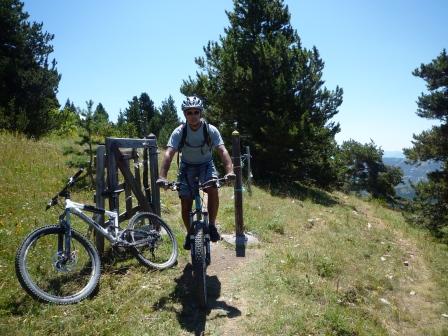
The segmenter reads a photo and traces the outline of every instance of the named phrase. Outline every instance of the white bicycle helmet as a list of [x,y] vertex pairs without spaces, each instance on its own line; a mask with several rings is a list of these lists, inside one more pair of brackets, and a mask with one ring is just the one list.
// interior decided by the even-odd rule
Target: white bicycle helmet
[[203,105],[202,100],[196,96],[189,96],[183,102],[181,106],[182,110],[184,112],[189,109],[197,109],[201,111],[202,112],[204,108]]

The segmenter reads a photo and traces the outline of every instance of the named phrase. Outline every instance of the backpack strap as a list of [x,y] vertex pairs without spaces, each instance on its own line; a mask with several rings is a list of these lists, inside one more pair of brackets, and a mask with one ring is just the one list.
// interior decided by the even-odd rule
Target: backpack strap
[[[210,150],[211,150],[212,141],[211,139],[209,125],[206,120],[202,118],[201,120],[203,123],[203,139],[204,137],[203,144],[200,146],[203,147],[206,143]],[[181,139],[178,146],[177,160],[177,164],[179,168],[179,153],[183,150],[181,149],[185,146],[187,135],[187,130],[188,128],[186,123],[182,123],[182,132]]]
[[181,139],[178,146],[178,152],[181,152],[183,147],[184,147],[186,140],[187,134],[187,130],[188,128],[186,123],[183,123],[182,126],[182,132]]
[[209,125],[205,119],[202,119],[203,123],[204,123],[203,132],[204,139],[204,143],[208,145],[209,148],[211,148],[212,141],[211,140]]
[[187,128],[188,128],[186,123],[182,123],[182,132],[181,139],[178,146],[177,153],[177,165],[179,169],[179,160],[180,153],[185,144],[187,133]]

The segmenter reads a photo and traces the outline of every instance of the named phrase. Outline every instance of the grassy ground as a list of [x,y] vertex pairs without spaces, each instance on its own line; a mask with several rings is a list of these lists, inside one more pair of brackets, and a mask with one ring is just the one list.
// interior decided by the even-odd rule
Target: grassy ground
[[[178,266],[162,272],[153,272],[142,267],[134,260],[105,260],[99,291],[94,297],[75,305],[61,306],[37,303],[20,288],[14,272],[14,254],[23,237],[35,227],[56,222],[57,212],[44,212],[45,203],[62,185],[73,170],[67,168],[62,153],[62,141],[51,139],[34,142],[19,136],[0,133],[0,267],[2,278],[0,285],[0,335],[181,335],[203,332],[210,335],[231,335],[235,334],[268,335],[448,335],[448,311],[447,246],[439,244],[428,235],[405,224],[400,213],[386,209],[380,204],[337,193],[330,194],[298,185],[286,193],[280,188],[265,191],[255,187],[251,198],[245,194],[244,213],[246,229],[257,236],[262,243],[256,248],[248,250],[247,257],[231,264],[220,263],[233,252],[222,245],[215,253],[213,275],[209,277],[212,296],[215,285],[221,289],[212,299],[211,309],[203,313],[195,308],[189,285],[187,254],[181,250]],[[177,197],[173,192],[162,192],[162,215],[176,232],[180,244],[184,240]],[[234,219],[232,189],[224,187],[221,191],[220,224],[224,232],[232,232]],[[72,195],[75,200],[91,202],[92,191],[82,190]]]

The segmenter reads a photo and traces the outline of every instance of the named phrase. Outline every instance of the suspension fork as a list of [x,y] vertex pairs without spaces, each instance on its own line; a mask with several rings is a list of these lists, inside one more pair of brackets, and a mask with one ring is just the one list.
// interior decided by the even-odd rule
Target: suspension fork
[[60,218],[60,224],[61,226],[64,230],[64,232],[59,234],[58,237],[58,255],[64,255],[66,259],[70,258],[71,254],[71,241],[72,233],[71,229],[70,216],[71,214],[69,209],[65,209],[64,213]]

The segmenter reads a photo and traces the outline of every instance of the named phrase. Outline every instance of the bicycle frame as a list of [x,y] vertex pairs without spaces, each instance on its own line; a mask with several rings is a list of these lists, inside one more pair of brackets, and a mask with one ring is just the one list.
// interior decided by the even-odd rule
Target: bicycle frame
[[[103,209],[97,208],[93,206],[83,204],[71,201],[70,199],[65,199],[65,209],[63,214],[61,215],[60,220],[61,225],[65,227],[66,231],[65,242],[66,255],[70,255],[71,223],[70,218],[72,213],[88,224],[92,227],[99,233],[105,237],[112,243],[119,241],[119,237],[118,214],[114,212]],[[109,216],[109,222],[113,219],[113,225],[114,231],[110,232],[108,229],[109,226],[105,228],[95,221],[86,215],[82,210],[94,213],[105,215]],[[62,242],[61,237],[58,243],[60,251]]]
[[201,221],[205,216],[207,220],[208,218],[208,213],[202,209],[202,200],[198,191],[194,198],[195,210],[191,212],[190,213],[190,224],[192,224],[194,220],[194,215],[196,215],[196,219],[199,221]]

